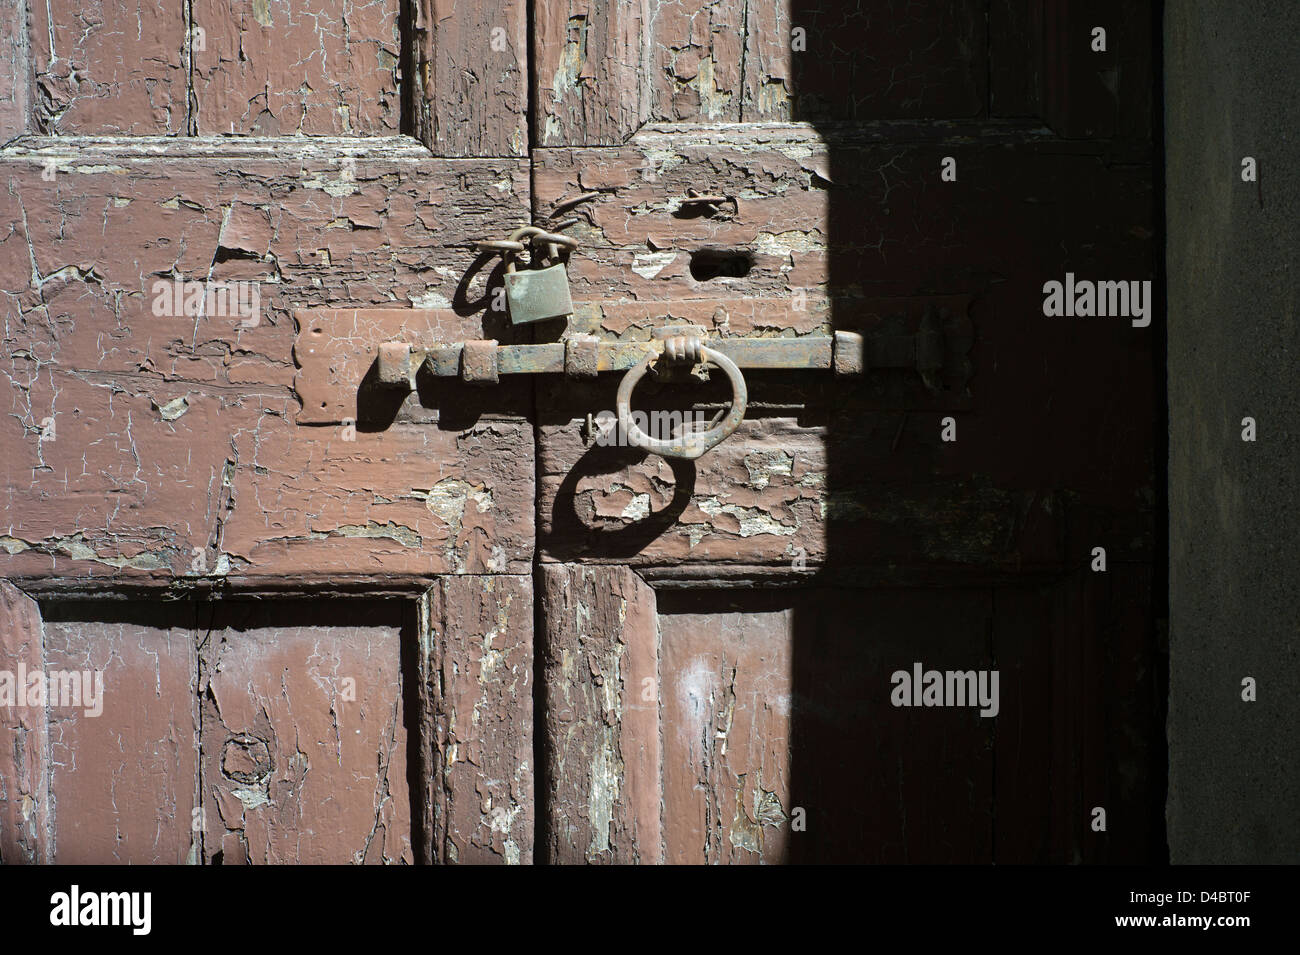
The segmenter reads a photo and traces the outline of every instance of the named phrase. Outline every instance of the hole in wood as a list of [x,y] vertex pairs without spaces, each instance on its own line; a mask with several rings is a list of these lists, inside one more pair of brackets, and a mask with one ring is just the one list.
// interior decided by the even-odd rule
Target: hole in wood
[[690,273],[696,281],[705,281],[716,278],[737,278],[746,276],[754,265],[755,258],[752,252],[740,250],[701,249],[691,254],[690,265]]

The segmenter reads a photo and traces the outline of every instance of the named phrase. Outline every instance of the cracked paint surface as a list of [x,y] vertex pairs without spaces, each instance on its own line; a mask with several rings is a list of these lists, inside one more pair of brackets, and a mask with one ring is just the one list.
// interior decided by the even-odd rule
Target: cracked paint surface
[[[201,772],[204,810],[203,861],[224,863],[408,863],[413,861],[407,769],[407,729],[404,716],[397,627],[346,622],[341,625],[265,626],[254,615],[227,628],[206,630],[200,650],[199,690],[202,749]],[[383,610],[369,610],[370,618],[383,617]]]
[[[295,390],[294,311],[301,306],[384,303],[440,290],[450,299],[461,274],[425,268],[428,252],[490,232],[527,199],[526,169],[515,160],[467,160],[456,164],[461,177],[450,177],[417,145],[369,146],[345,176],[328,145],[294,146],[302,161],[291,168],[274,156],[273,140],[244,145],[134,141],[129,145],[38,146],[0,162],[0,332],[8,407],[0,422],[6,454],[0,464],[5,520],[0,537],[7,575],[136,573],[160,578],[297,574],[404,574],[521,569],[531,561],[531,528],[517,516],[531,513],[531,428],[516,419],[451,431],[415,424],[406,411],[387,430],[342,426],[342,418],[358,418],[355,395],[364,367],[350,381],[353,405],[331,428],[304,429],[293,423],[307,397]],[[229,314],[170,314],[154,283],[255,282],[260,291],[258,322]],[[426,505],[429,489],[443,479],[464,481],[498,496],[498,509],[444,515]],[[483,316],[447,312],[442,328],[456,338],[482,336]],[[46,156],[62,164],[52,183],[40,177]],[[469,261],[460,249],[435,253],[449,262]],[[321,221],[345,220],[347,228],[320,231]],[[448,190],[473,197],[450,205]]]
[[531,576],[472,576],[442,577],[428,595],[428,733],[431,739],[429,786],[430,823],[436,833],[430,862],[529,864],[533,861],[534,777],[532,739],[533,707],[533,584]]
[[546,735],[553,803],[566,809],[551,815],[547,861],[609,864],[660,861],[661,851],[659,812],[658,635],[653,592],[625,567],[544,566],[542,602],[546,624],[543,664],[547,690]]

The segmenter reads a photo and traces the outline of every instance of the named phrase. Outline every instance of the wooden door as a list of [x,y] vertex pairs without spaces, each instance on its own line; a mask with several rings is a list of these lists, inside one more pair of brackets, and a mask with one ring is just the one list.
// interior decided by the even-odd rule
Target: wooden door
[[[363,419],[304,424],[294,376],[297,309],[417,308],[455,300],[471,242],[529,216],[524,6],[513,2],[434,11],[430,4],[278,0],[251,4],[4,1],[0,105],[4,392],[0,557],[4,586],[0,671],[103,676],[102,712],[90,714],[64,697],[1,708],[0,858],[10,862],[409,862],[438,858],[531,860],[533,429],[521,410],[508,408],[453,426],[413,412],[380,429]],[[481,313],[445,310],[448,336],[483,338]],[[490,51],[500,67],[479,81],[463,71]]]
[[[1152,278],[1151,15],[1144,5],[965,0],[852,8],[779,0],[676,4],[422,0],[356,7],[327,0],[276,0],[244,6],[2,1],[0,280],[8,411],[0,422],[0,673],[54,675],[59,689],[0,707],[0,861],[425,862],[1132,861],[1160,854],[1159,486],[1155,476],[1157,324],[1043,316],[1042,284],[1070,272],[1096,279]],[[593,442],[586,416],[613,409],[618,378],[508,375],[490,387],[422,377],[405,398],[375,385],[379,344],[644,339],[671,320],[723,337],[864,336],[868,368],[854,377],[802,370],[747,374],[751,404],[740,430],[693,464]],[[576,314],[567,322],[514,326],[500,304],[501,264],[472,243],[571,216],[582,247],[568,262]],[[1000,672],[1000,711],[893,706],[891,675],[920,663],[927,668]],[[637,391],[638,404],[665,410],[714,409],[728,399],[716,380]]]
[[[533,203],[539,220],[567,197],[596,196],[563,212],[585,244],[570,266],[577,312],[569,328],[626,342],[671,321],[704,327],[712,337],[799,338],[848,331],[866,336],[869,371],[848,377],[823,371],[749,372],[749,410],[737,433],[692,464],[585,441],[583,415],[612,407],[614,382],[543,381],[538,388],[539,680],[543,693],[538,849],[547,861],[777,862],[782,861],[985,862],[1150,860],[1162,854],[1160,666],[1154,627],[1159,489],[1155,474],[1157,329],[1118,318],[1046,318],[1043,284],[1066,278],[1150,280],[1153,275],[1151,129],[1152,11],[1146,4],[1057,4],[1018,0],[843,4],[761,0],[663,5],[573,2],[537,5],[534,24]],[[930,671],[999,674],[1000,708],[895,706],[893,674]],[[645,409],[721,407],[728,397],[719,382],[639,391]]]

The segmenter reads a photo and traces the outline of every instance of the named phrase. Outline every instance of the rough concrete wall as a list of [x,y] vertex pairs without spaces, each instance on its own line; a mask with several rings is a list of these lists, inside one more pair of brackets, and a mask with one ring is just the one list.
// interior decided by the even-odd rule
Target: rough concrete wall
[[[1168,820],[1171,860],[1176,863],[1296,862],[1300,857],[1300,768],[1294,758],[1300,715],[1297,670],[1300,627],[1300,565],[1295,560],[1300,502],[1296,370],[1300,191],[1294,174],[1300,115],[1295,76],[1300,75],[1300,5],[1291,0],[1228,4],[1199,0],[1169,4],[1165,12],[1170,446],[1170,773]],[[1259,182],[1242,181],[1242,158],[1258,161]],[[1258,702],[1244,702],[1242,682],[1248,676],[1258,681]],[[1257,421],[1257,441],[1242,441],[1242,418]]]

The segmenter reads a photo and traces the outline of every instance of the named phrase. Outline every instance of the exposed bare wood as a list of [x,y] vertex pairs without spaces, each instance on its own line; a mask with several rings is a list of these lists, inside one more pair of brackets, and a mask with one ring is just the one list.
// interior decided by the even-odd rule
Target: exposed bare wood
[[29,700],[30,681],[25,677],[19,682],[18,673],[44,675],[45,659],[40,609],[36,602],[6,580],[0,580],[0,669],[10,681],[5,692],[11,696],[0,705],[0,864],[44,864],[53,861],[52,801],[49,793],[50,758],[45,701]]
[[564,565],[541,568],[542,608],[547,628],[540,672],[545,678],[545,769],[550,788],[545,797],[548,839],[546,861],[557,863],[647,863],[661,860],[659,699],[661,695],[658,628],[654,593],[628,568]]
[[415,100],[417,134],[437,156],[526,156],[529,145],[527,122],[528,88],[527,0],[415,0],[414,38],[418,84]]
[[535,765],[533,755],[533,581],[531,576],[462,576],[442,578],[431,590],[427,602],[428,705],[432,752],[428,778],[434,862],[527,864],[533,861]]

